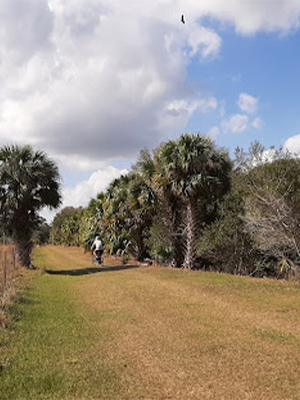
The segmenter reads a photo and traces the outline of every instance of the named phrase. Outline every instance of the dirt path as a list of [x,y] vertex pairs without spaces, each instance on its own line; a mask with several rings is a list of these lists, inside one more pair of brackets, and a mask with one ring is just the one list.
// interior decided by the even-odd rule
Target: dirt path
[[[73,319],[80,318],[81,329],[86,331],[78,345],[85,344],[78,354],[70,352],[70,357],[62,347],[56,357],[74,359],[66,365],[75,371],[67,381],[70,389],[73,379],[79,380],[84,391],[80,392],[73,380],[73,391],[66,387],[61,399],[215,399],[270,399],[275,400],[300,399],[300,293],[298,284],[282,282],[258,280],[215,274],[175,271],[168,268],[139,266],[133,263],[123,267],[117,259],[106,258],[103,269],[92,269],[90,256],[75,248],[48,247],[39,250],[36,256],[36,263],[47,271],[39,277],[41,283],[47,281],[48,289],[64,292],[66,305],[71,300]],[[74,325],[72,335],[79,335]]]

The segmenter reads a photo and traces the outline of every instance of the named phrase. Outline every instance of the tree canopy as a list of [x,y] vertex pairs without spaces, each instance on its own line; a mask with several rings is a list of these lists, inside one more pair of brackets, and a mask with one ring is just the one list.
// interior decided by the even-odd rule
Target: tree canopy
[[38,212],[46,206],[53,208],[57,208],[61,201],[60,186],[60,177],[58,169],[54,161],[49,158],[43,151],[34,151],[32,147],[26,146],[11,145],[0,148],[0,200],[1,222],[15,243],[17,247],[20,259],[22,264],[27,267],[31,264],[32,239],[35,229],[39,224]]
[[88,250],[96,233],[100,234],[108,252],[126,257],[132,256],[141,261],[149,257],[163,264],[182,268],[213,269],[218,271],[255,276],[293,277],[300,273],[300,208],[300,161],[281,149],[266,149],[258,142],[253,143],[248,150],[236,149],[234,161],[230,159],[226,150],[217,147],[211,139],[199,134],[183,134],[178,139],[164,142],[153,151],[142,149],[136,162],[127,174],[116,179],[84,209],[63,209],[63,223],[58,223],[62,217],[59,213],[53,222],[52,235],[56,243],[80,245]]

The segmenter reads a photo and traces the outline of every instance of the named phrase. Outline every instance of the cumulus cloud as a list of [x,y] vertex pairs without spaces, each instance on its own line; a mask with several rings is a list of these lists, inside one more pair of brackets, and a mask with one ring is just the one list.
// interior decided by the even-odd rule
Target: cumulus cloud
[[[118,157],[130,158],[136,154],[140,148],[159,143],[164,127],[174,128],[181,113],[183,127],[187,120],[183,111],[178,110],[177,118],[172,118],[165,111],[176,98],[184,95],[192,105],[186,107],[189,118],[195,110],[207,111],[206,101],[192,90],[184,87],[186,62],[184,48],[190,48],[189,57],[210,58],[219,51],[220,41],[216,33],[194,23],[186,30],[179,24],[178,17],[170,18],[171,3],[160,9],[158,2],[153,5],[148,2],[142,7],[131,1],[127,2],[90,0],[67,1],[3,0],[1,4],[0,22],[5,22],[1,29],[5,32],[7,40],[2,41],[0,51],[4,61],[1,65],[0,80],[2,87],[0,123],[1,142],[15,141],[36,144],[56,155],[62,154],[71,164],[75,154],[91,162],[90,168],[98,160],[106,160]],[[29,40],[21,40],[22,31]],[[77,163],[78,169],[85,163]]]
[[258,99],[250,95],[245,93],[241,93],[239,96],[238,105],[241,110],[241,111],[245,112],[249,114],[254,114],[257,112],[258,100]]
[[221,124],[221,127],[224,133],[239,133],[243,132],[247,130],[251,127],[257,130],[261,128],[262,124],[262,121],[260,117],[256,117],[251,121],[249,116],[257,113],[258,107],[258,99],[246,93],[241,93],[237,103],[241,111],[250,115],[241,114],[236,114],[224,119]]
[[300,134],[297,134],[287,139],[284,144],[284,149],[294,154],[300,155]]
[[236,114],[223,121],[221,125],[224,132],[227,133],[238,133],[243,132],[248,129],[249,118],[248,116],[240,114]]
[[[289,0],[267,1],[217,0],[176,0],[138,1],[101,0],[1,0],[0,5],[0,85],[0,144],[15,141],[34,144],[72,164],[75,156],[84,161],[76,163],[77,168],[91,169],[98,163],[120,157],[127,159],[134,157],[142,147],[154,147],[171,132],[177,132],[180,127],[184,128],[195,111],[206,112],[215,109],[216,100],[196,91],[191,85],[187,85],[187,67],[191,59],[208,60],[218,56],[222,45],[222,39],[215,29],[208,26],[207,17],[219,22],[232,24],[238,33],[251,34],[261,30],[287,32],[299,26],[300,2]],[[248,122],[247,116],[234,116],[224,125],[231,131],[243,131]],[[241,101],[241,110],[251,114],[256,107],[249,97],[244,97]],[[183,9],[186,17],[186,25],[179,22]]]
[[110,183],[115,179],[119,177],[128,173],[127,169],[120,170],[112,166],[109,166],[105,168],[97,171],[91,174],[88,180],[80,182],[73,188],[68,188],[64,189],[63,197],[64,199],[63,203],[63,207],[67,206],[71,206],[77,207],[82,206],[86,206],[92,198],[96,197],[97,194],[106,190]]
[[255,129],[259,129],[261,128],[263,124],[261,118],[257,117],[253,120],[252,125]]
[[[63,189],[62,198],[63,196],[63,203],[60,209],[68,206],[79,207],[83,207],[87,206],[91,199],[96,197],[100,192],[105,192],[111,182],[115,179],[119,177],[128,173],[128,169],[119,169],[112,166],[106,166],[91,174],[89,178],[80,182],[73,187],[68,187]],[[41,211],[40,215],[50,223],[57,212],[57,209],[56,211],[46,208]]]
[[233,0],[229,1],[225,0],[211,1],[207,0],[206,5],[209,13],[218,19],[232,24],[235,28],[237,32],[246,35],[250,35],[260,31],[272,32],[276,31],[286,33],[299,27],[300,2],[292,0],[260,1],[253,1]]
[[179,133],[184,130],[186,125],[193,114],[197,110],[203,113],[207,113],[213,111],[217,109],[218,105],[216,98],[212,97],[207,97],[196,100],[190,101],[184,99],[172,101],[165,106],[162,113],[160,121],[160,130],[170,135],[175,132],[175,133]]
[[219,35],[215,32],[210,29],[203,27],[197,27],[192,29],[190,34],[188,38],[188,43],[191,48],[189,55],[193,58],[196,54],[200,54],[201,59],[211,58],[215,57],[219,52],[221,45],[222,41]]

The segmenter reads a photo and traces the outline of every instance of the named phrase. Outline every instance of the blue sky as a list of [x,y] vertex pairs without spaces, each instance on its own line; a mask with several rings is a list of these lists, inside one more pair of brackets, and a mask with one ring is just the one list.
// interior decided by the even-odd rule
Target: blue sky
[[[237,145],[247,150],[251,142],[258,140],[265,146],[282,146],[300,155],[300,92],[299,88],[300,0],[139,0],[10,0],[0,0],[0,146],[10,143],[31,144],[34,148],[44,150],[58,163],[63,181],[63,206],[84,206],[115,178],[126,172],[135,161],[140,150],[144,147],[154,149],[163,141],[177,138],[182,132],[199,132],[212,136],[218,145],[228,148],[232,154]],[[186,24],[181,23],[181,14],[185,14]],[[50,220],[50,213],[43,213]]]
[[[198,86],[206,88],[225,104],[226,114],[231,115],[242,112],[238,106],[238,100],[240,93],[246,93],[258,99],[256,115],[261,119],[261,125],[258,130],[250,127],[243,132],[220,134],[216,137],[216,143],[233,151],[236,146],[247,148],[252,141],[258,140],[267,147],[274,145],[278,147],[283,145],[288,138],[300,132],[300,47],[300,32],[296,31],[288,35],[264,33],[248,36],[237,35],[233,29],[229,28],[222,31],[223,46],[218,58],[211,62],[202,64],[194,60],[188,68],[188,77]],[[204,116],[197,114],[191,118],[187,126],[188,131],[197,129],[207,131],[213,124],[219,126],[223,117],[217,113]]]

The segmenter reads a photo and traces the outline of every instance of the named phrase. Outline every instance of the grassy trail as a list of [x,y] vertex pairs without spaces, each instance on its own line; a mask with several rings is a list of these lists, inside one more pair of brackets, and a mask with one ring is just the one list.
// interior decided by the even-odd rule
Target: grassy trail
[[0,373],[0,399],[19,400],[40,400],[155,399],[268,400],[300,400],[300,284],[281,281],[258,280],[211,273],[188,272],[158,267],[123,266],[114,259],[106,259],[106,265],[100,270],[92,270],[90,257],[77,248],[45,247],[36,251],[35,262],[44,272],[35,272],[30,284],[12,310],[15,320],[13,329],[0,331],[0,363],[5,364]]

